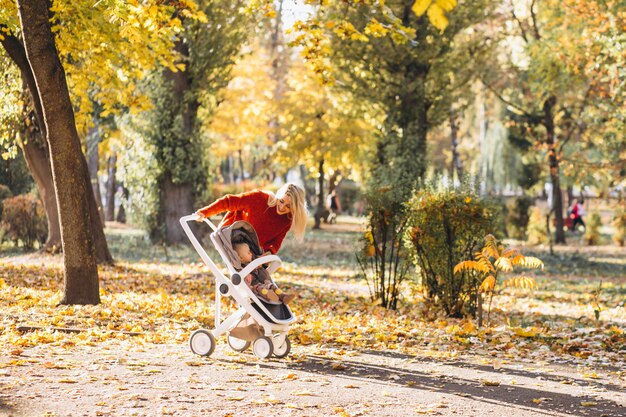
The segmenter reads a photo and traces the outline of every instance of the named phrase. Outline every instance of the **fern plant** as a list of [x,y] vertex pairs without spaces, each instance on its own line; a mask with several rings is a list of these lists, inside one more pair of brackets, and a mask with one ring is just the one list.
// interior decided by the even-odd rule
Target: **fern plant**
[[[491,305],[498,280],[503,275],[513,272],[515,266],[534,269],[539,268],[543,269],[544,263],[538,258],[530,256],[525,256],[515,249],[508,249],[492,235],[490,234],[485,237],[485,243],[482,249],[474,254],[475,259],[463,261],[457,264],[454,268],[454,273],[461,273],[465,271],[476,274],[481,283],[478,289],[478,296],[477,305],[479,325],[482,326],[482,294],[486,294],[489,298],[488,316],[486,320],[490,320]],[[537,284],[534,278],[523,275],[518,275],[502,280],[502,287],[509,287],[529,289],[536,288]]]

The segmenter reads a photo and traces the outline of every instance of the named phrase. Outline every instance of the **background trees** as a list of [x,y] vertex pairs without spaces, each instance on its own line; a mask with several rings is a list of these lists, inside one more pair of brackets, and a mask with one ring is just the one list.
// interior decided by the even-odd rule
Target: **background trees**
[[[72,110],[76,134],[65,130],[64,138],[72,137],[72,154],[80,172],[86,206],[77,200],[70,203],[87,211],[97,261],[111,262],[102,225],[115,218],[115,208],[149,231],[153,239],[170,245],[184,240],[177,219],[223,193],[255,187],[274,189],[286,180],[302,182],[315,209],[315,227],[320,227],[327,192],[345,178],[358,181],[365,191],[370,236],[390,251],[373,251],[382,268],[372,272],[382,279],[390,270],[403,274],[412,271],[403,243],[408,223],[407,203],[427,178],[438,177],[455,187],[469,174],[480,194],[529,194],[525,204],[510,203],[509,219],[528,219],[527,207],[549,182],[556,241],[564,241],[565,189],[569,200],[587,186],[604,193],[619,188],[624,176],[624,4],[607,5],[597,1],[460,2],[450,0],[327,2],[307,8],[312,13],[291,25],[283,14],[293,6],[288,2],[144,2],[109,0],[95,3],[56,0],[50,5],[51,31],[65,77]],[[3,101],[0,105],[0,144],[3,158],[19,157],[1,165],[0,180],[14,194],[28,193],[34,184],[47,215],[49,251],[61,246],[60,197],[54,184],[53,155],[47,124],[33,65],[29,61],[15,3],[0,0],[0,67]],[[26,166],[34,182],[20,176]],[[515,236],[524,236],[525,224]]]

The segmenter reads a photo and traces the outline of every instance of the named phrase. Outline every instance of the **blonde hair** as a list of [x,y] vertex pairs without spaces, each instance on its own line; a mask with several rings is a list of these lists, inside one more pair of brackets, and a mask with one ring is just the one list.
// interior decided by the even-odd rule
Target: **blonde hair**
[[286,196],[288,196],[291,200],[291,208],[290,208],[292,219],[291,229],[298,240],[302,240],[306,227],[308,212],[305,195],[305,191],[300,187],[292,183],[287,183],[280,188],[275,195],[271,193],[268,202],[268,206],[272,207],[276,206],[278,200]]

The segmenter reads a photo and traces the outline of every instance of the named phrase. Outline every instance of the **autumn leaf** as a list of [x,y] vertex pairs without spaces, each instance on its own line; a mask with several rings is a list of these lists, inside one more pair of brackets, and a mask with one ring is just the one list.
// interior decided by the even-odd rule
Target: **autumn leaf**
[[418,17],[423,15],[429,8],[431,6],[432,0],[416,0],[411,9]]
[[438,3],[434,3],[429,7],[427,12],[430,22],[438,29],[443,32],[448,25],[448,20],[445,15],[444,10]]

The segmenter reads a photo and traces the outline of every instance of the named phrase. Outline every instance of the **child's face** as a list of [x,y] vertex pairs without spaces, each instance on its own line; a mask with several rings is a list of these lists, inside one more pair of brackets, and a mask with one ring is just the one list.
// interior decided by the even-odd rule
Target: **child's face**
[[235,246],[235,250],[237,253],[239,257],[241,262],[246,263],[248,263],[252,261],[253,257],[253,255],[248,245],[246,244],[239,244]]

